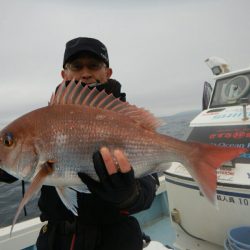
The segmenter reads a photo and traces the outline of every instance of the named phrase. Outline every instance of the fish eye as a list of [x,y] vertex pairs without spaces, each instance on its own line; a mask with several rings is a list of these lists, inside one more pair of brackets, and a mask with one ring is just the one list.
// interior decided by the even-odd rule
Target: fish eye
[[14,142],[14,138],[12,133],[10,132],[9,132],[5,134],[3,138],[3,144],[8,147],[12,146]]

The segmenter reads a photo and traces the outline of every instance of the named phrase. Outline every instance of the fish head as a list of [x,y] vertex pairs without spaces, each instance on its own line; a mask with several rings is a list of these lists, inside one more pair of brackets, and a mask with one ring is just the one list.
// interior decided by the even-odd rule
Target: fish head
[[0,167],[8,173],[17,178],[24,180],[28,180],[33,177],[38,160],[38,155],[36,150],[33,138],[32,131],[29,130],[30,126],[25,126],[25,122],[21,123],[17,121],[12,123],[0,131]]

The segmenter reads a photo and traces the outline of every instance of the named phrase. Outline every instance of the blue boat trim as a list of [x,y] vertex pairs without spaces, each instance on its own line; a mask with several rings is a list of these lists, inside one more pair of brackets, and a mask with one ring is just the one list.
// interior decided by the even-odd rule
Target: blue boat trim
[[[250,194],[240,193],[232,192],[217,190],[217,194],[225,195],[230,196],[245,198],[249,198],[250,200]],[[184,183],[183,183],[169,179],[170,178],[166,178],[166,181],[171,183],[174,184],[188,188],[196,190],[199,190],[199,187],[197,186],[192,185]]]
[[[227,187],[238,188],[246,189],[250,189],[250,185],[244,185],[231,183],[227,183],[217,182],[217,186]],[[176,178],[189,181],[195,182],[193,178],[184,176],[182,176],[175,174],[167,172],[165,172],[163,173],[167,176],[177,177]]]

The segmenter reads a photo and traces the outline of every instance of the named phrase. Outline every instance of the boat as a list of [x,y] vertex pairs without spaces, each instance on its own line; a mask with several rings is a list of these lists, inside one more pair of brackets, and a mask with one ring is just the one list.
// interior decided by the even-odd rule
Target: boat
[[[230,162],[225,163],[217,172],[218,179],[217,184],[217,206],[212,205],[201,193],[198,186],[194,181],[183,165],[174,162],[165,173],[159,177],[160,183],[156,197],[150,209],[141,212],[135,215],[140,223],[144,233],[153,240],[149,243],[145,242],[145,250],[164,250],[168,249],[183,250],[222,250],[227,236],[227,230],[232,227],[249,224],[250,218],[250,160],[250,154],[247,153]],[[250,68],[233,71],[229,71],[229,67],[223,58],[211,57],[205,60],[215,76],[213,86],[206,81],[204,85],[203,100],[203,110],[190,123],[186,139],[188,141],[196,141],[229,147],[241,147],[250,148],[250,118],[250,108],[248,107],[250,91]],[[35,244],[39,231],[43,224],[38,217],[24,222],[17,223],[10,239],[9,235],[11,226],[0,229],[0,250],[35,250]]]
[[[224,249],[224,244],[227,237],[227,233],[230,228],[245,225],[249,225],[250,219],[250,153],[245,153],[232,161],[226,163],[217,170],[217,200],[216,205],[212,205],[202,194],[194,181],[183,165],[175,162],[165,173],[168,196],[169,208],[172,220],[172,225],[175,229],[176,233],[176,240],[173,247],[177,250],[189,249],[214,250]],[[225,147],[231,147],[250,148],[250,107],[248,106],[250,94],[250,68],[230,71],[229,66],[224,59],[216,57],[210,57],[205,61],[214,74],[214,86],[207,82],[204,83],[203,104],[203,110],[191,121],[186,141],[197,141]]]

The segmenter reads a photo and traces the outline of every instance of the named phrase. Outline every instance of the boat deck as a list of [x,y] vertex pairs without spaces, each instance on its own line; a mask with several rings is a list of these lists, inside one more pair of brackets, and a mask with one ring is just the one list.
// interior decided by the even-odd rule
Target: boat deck
[[151,240],[160,242],[164,245],[170,248],[173,248],[173,244],[175,241],[176,236],[175,231],[172,227],[171,224],[170,218],[166,216],[156,221],[151,225],[148,226],[144,228],[144,233],[150,236]]
[[135,216],[138,220],[141,226],[144,233],[150,237],[152,241],[158,241],[165,245],[170,247],[173,248],[173,245],[175,241],[176,236],[175,231],[171,224],[171,221],[169,215],[168,202],[167,197],[167,193],[163,191],[165,189],[163,188],[162,190],[158,190],[157,196],[156,197],[152,205],[149,210],[143,211],[135,215]]

